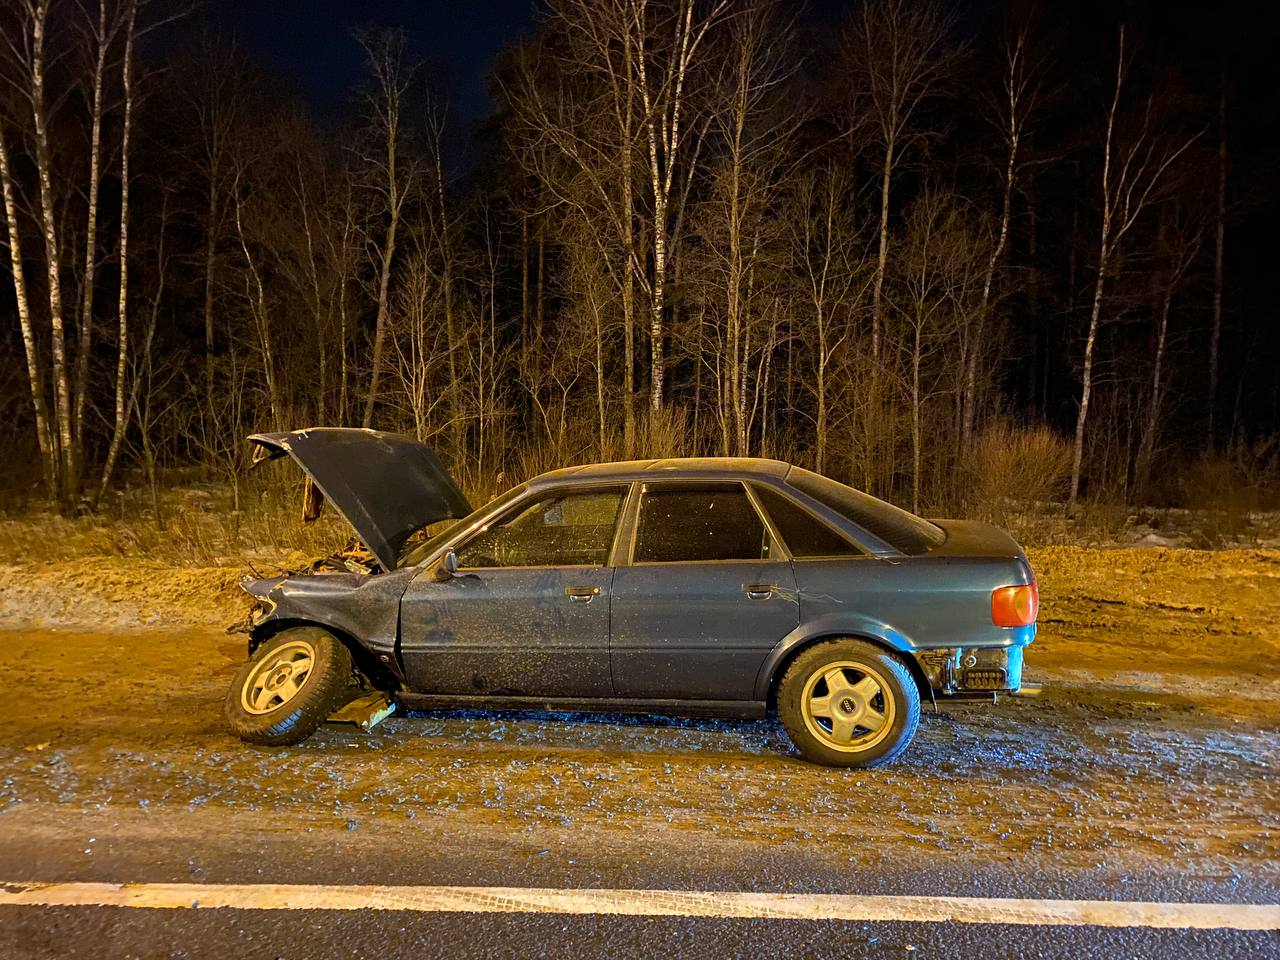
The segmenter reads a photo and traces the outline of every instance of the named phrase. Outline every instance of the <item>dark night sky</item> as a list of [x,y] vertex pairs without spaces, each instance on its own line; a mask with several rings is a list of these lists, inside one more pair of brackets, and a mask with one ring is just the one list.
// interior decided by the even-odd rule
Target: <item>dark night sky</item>
[[[368,76],[354,33],[367,28],[403,28],[413,57],[425,61],[443,78],[450,101],[451,124],[467,132],[494,110],[486,85],[501,49],[534,33],[542,4],[539,0],[221,0],[212,0],[202,16],[186,21],[186,29],[200,31],[211,25],[219,32],[231,36],[248,55],[287,82],[298,85],[321,118],[341,111],[342,106]],[[851,5],[849,0],[810,0],[802,5],[806,21],[818,24],[836,24]],[[969,10],[984,6],[983,0],[958,3]]]
[[399,27],[405,30],[412,55],[440,69],[447,78],[454,121],[469,126],[493,110],[485,86],[498,52],[508,44],[532,33],[536,22],[535,0],[454,0],[434,3],[412,0],[216,0],[206,14],[219,28],[234,36],[241,47],[256,60],[300,85],[307,98],[323,113],[337,108],[366,77],[361,52],[353,33],[364,28]]

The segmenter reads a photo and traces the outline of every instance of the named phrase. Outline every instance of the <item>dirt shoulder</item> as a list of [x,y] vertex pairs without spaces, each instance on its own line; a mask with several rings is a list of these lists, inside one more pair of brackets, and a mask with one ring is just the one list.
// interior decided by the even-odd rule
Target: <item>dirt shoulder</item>
[[125,628],[130,626],[224,625],[244,614],[246,597],[237,585],[241,576],[249,571],[229,567],[195,568],[176,567],[145,560],[111,557],[103,557],[32,564],[0,565],[0,626]]
[[1043,677],[1151,689],[1276,719],[1280,712],[1280,550],[1203,551],[1179,549],[1091,549],[1052,547],[1030,552],[1041,584],[1042,607],[1039,636],[1028,657],[1029,673]]

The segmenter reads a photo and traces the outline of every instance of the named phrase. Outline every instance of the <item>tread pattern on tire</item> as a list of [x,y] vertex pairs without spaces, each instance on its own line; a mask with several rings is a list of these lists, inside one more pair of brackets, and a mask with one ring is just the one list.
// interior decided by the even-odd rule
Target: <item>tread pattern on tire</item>
[[[897,759],[912,741],[918,725],[920,713],[920,693],[914,678],[901,658],[874,644],[854,637],[822,640],[802,650],[791,662],[779,681],[777,703],[779,716],[791,740],[806,759],[826,765],[870,768],[888,764]],[[903,719],[901,730],[863,753],[845,754],[827,748],[807,731],[797,700],[793,703],[789,693],[800,688],[818,663],[863,658],[888,672],[901,689],[900,715]]]
[[[260,745],[279,746],[299,743],[312,734],[336,708],[351,679],[352,663],[350,652],[337,637],[320,627],[297,627],[284,630],[261,645],[254,655],[238,671],[224,702],[224,717],[231,731],[243,741]],[[276,711],[259,715],[249,713],[241,707],[241,689],[258,660],[280,644],[303,638],[315,647],[317,662],[301,691],[294,698]]]

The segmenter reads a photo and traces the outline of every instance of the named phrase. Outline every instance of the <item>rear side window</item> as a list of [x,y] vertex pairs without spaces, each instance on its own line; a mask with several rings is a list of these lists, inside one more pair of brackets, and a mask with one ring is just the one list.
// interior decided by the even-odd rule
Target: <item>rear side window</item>
[[764,559],[768,557],[770,544],[765,526],[740,483],[679,486],[646,485],[641,497],[633,562],[644,563]]
[[915,515],[862,492],[802,468],[793,467],[786,476],[787,483],[843,516],[904,554],[913,555],[923,553],[943,542],[946,536],[939,527]]
[[798,558],[863,555],[861,551],[828,525],[776,491],[766,486],[752,485],[755,492],[792,555]]

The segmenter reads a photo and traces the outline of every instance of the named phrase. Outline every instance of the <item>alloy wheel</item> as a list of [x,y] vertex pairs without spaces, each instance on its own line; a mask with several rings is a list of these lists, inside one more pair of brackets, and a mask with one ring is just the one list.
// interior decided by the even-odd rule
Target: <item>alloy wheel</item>
[[871,748],[885,738],[893,727],[897,706],[888,683],[878,671],[869,665],[853,661],[840,661],[824,665],[810,675],[801,693],[802,716],[808,731],[827,747],[844,752],[860,752]]
[[241,706],[249,714],[260,715],[276,710],[295,698],[303,688],[316,662],[316,653],[310,642],[295,640],[274,649],[250,672],[242,687]]

